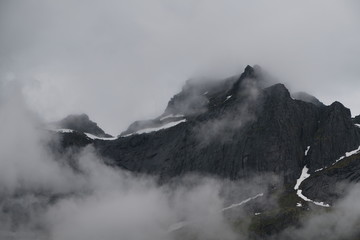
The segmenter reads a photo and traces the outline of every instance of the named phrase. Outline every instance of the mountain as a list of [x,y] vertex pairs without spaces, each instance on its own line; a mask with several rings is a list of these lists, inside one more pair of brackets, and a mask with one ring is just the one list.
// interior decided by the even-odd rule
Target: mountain
[[[191,172],[210,174],[233,179],[243,178],[255,173],[272,172],[283,176],[285,183],[294,184],[305,164],[312,172],[330,165],[346,153],[358,148],[360,144],[360,130],[353,122],[350,111],[339,102],[326,106],[310,100],[316,97],[299,100],[292,97],[287,88],[282,84],[267,85],[262,78],[261,70],[248,66],[239,78],[234,77],[208,85],[199,85],[188,83],[179,94],[175,95],[169,102],[163,114],[155,119],[135,122],[115,140],[107,141],[93,140],[92,143],[100,154],[113,160],[114,164],[132,171],[160,175],[164,180]],[[100,135],[106,134],[96,124],[90,121],[86,115],[68,116],[60,122],[62,127]],[[302,93],[301,96],[311,96]]]
[[57,129],[66,129],[75,131],[81,133],[86,133],[102,138],[112,138],[112,136],[104,132],[96,123],[91,120],[90,119],[88,115],[84,114],[81,114],[77,115],[70,115],[61,120],[57,122],[52,123],[51,125]]
[[356,124],[360,124],[360,115],[357,116],[353,118],[353,122]]
[[300,100],[306,102],[311,103],[319,107],[321,107],[325,106],[320,100],[313,96],[305,92],[295,92],[297,93],[293,93],[292,96],[295,99]]
[[[142,122],[135,122],[116,141],[98,142],[93,143],[101,154],[114,160],[116,164],[130,170],[152,174],[157,174],[166,179],[191,172],[196,172],[212,174],[233,179],[241,178],[257,172],[274,172],[283,176],[286,182],[294,183],[304,165],[308,165],[311,171],[324,167],[340,157],[346,152],[356,149],[360,144],[360,131],[352,122],[350,111],[337,101],[329,106],[312,104],[301,100],[294,100],[284,85],[276,84],[265,88],[255,69],[248,66],[242,75],[236,79],[231,78],[224,81],[216,88],[200,88],[187,86],[178,94],[171,99],[163,115],[158,118]],[[310,145],[310,148],[306,156],[305,152]]]
[[[310,204],[319,207],[328,207],[341,196],[342,192],[337,191],[336,184],[341,181],[360,182],[360,133],[360,117],[352,118],[350,110],[340,103],[335,102],[328,106],[306,93],[291,94],[284,84],[276,83],[269,83],[259,67],[247,66],[241,75],[218,81],[205,83],[193,81],[188,81],[181,91],[170,100],[163,114],[157,118],[133,123],[115,139],[108,141],[100,139],[88,139],[84,136],[73,133],[64,133],[63,146],[67,147],[92,145],[100,155],[110,159],[112,165],[134,172],[158,176],[161,183],[191,173],[198,173],[228,179],[246,179],[256,175],[271,173],[281,176],[285,189],[280,197],[278,209],[251,219],[253,230],[260,236],[271,235],[299,221],[301,215],[305,214]],[[91,132],[98,135],[105,135],[86,115],[68,117],[60,122],[63,128],[68,128],[81,132]]]

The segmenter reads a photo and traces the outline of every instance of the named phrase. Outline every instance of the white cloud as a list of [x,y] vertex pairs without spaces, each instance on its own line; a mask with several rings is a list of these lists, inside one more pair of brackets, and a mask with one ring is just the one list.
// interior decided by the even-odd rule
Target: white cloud
[[29,90],[30,102],[48,119],[59,118],[70,112],[86,112],[108,131],[115,134],[126,128],[129,123],[135,120],[160,114],[171,96],[178,91],[186,79],[198,75],[228,75],[238,73],[248,64],[260,64],[296,90],[304,90],[314,94],[327,103],[337,100],[352,108],[354,113],[360,113],[360,105],[354,100],[359,86],[359,64],[358,56],[360,52],[359,14],[358,4],[353,1],[339,1],[331,0],[291,2],[283,0],[269,1],[260,0],[252,1],[167,1],[160,0],[148,1],[141,0],[129,1],[84,1],[6,0],[1,2],[1,31],[0,58],[2,73],[12,72],[19,78],[29,79],[36,78],[42,84]]

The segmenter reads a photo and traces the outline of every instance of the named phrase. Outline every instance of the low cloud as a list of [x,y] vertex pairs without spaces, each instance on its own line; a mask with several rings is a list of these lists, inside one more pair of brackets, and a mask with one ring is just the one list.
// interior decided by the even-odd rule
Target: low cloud
[[197,126],[195,126],[193,130],[201,144],[202,145],[206,145],[214,141],[226,142],[231,140],[231,136],[233,136],[234,131],[238,131],[249,122],[255,120],[257,111],[260,103],[259,98],[261,89],[257,79],[248,78],[250,79],[244,79],[240,84],[239,90],[232,95],[227,97],[222,104],[226,107],[226,101],[237,101],[229,107],[232,109],[226,111],[218,113],[216,117],[212,118],[203,122],[199,122]]
[[[184,237],[202,239],[222,239],[231,240],[239,238],[239,233],[234,230],[227,213],[222,212],[224,208],[260,194],[267,195],[269,182],[253,179],[235,182],[210,177],[196,176],[189,176],[179,179],[174,179],[167,184],[159,185],[155,177],[145,176],[135,176],[127,171],[105,165],[103,159],[97,155],[91,146],[79,151],[71,151],[63,156],[53,155],[48,146],[48,141],[54,141],[54,136],[42,129],[42,120],[28,109],[22,94],[22,85],[15,81],[1,82],[0,125],[2,133],[0,137],[0,238],[5,239],[83,240],[113,239],[140,240],[183,239]],[[238,212],[238,216],[245,214],[241,205],[232,208]]]
[[327,239],[331,240],[340,239],[357,239],[360,235],[359,225],[360,221],[360,205],[358,200],[360,196],[360,185],[347,183],[346,185],[341,185],[346,194],[336,202],[331,209],[312,209],[312,213],[309,214],[300,221],[300,226],[287,229],[278,236],[275,239],[304,240]]
[[360,74],[358,57],[360,53],[359,15],[359,5],[356,1],[321,0],[315,1],[305,0],[294,3],[286,0],[265,1],[201,0],[197,1],[183,0],[166,1],[162,0],[103,1],[97,0],[78,1],[62,0],[1,0],[0,5],[0,75],[28,79],[37,79],[39,83],[28,88],[27,93],[29,103],[49,120],[61,119],[70,113],[87,113],[106,131],[116,136],[135,120],[152,118],[161,114],[167,102],[181,87],[186,79],[202,74],[222,77],[241,72],[246,65],[258,64],[270,71],[294,90],[309,92],[328,104],[336,100],[351,108],[354,114],[360,114],[360,104],[357,100]]

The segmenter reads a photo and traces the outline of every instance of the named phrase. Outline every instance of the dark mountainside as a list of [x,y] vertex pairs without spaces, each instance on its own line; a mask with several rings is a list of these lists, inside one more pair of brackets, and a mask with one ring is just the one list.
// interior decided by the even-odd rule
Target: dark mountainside
[[[304,93],[291,94],[283,84],[269,84],[263,76],[260,68],[247,66],[241,76],[229,78],[220,82],[205,84],[199,84],[195,82],[187,82],[181,92],[172,98],[163,114],[156,119],[135,122],[115,140],[108,141],[85,139],[73,133],[63,134],[64,147],[82,147],[91,143],[99,154],[111,160],[111,164],[135,172],[159,176],[161,182],[191,173],[198,173],[232,179],[242,179],[261,174],[274,173],[282,177],[285,187],[285,191],[280,198],[279,210],[253,218],[251,228],[259,238],[277,233],[290,224],[295,224],[301,215],[305,214],[309,202],[297,196],[294,187],[304,167],[308,166],[310,177],[299,185],[304,195],[313,201],[332,204],[342,193],[337,190],[336,184],[342,181],[359,182],[360,176],[360,154],[346,155],[360,146],[360,128],[354,123],[360,123],[360,117],[352,119],[350,111],[339,102],[335,102],[327,106],[311,95]],[[84,121],[76,121],[75,125],[67,125],[69,118],[62,120],[62,126],[84,132],[83,127],[90,129],[86,123],[89,119],[83,116]],[[97,124],[92,123],[93,135],[106,134],[97,130]],[[301,203],[302,207],[296,207],[296,203]],[[342,156],[342,160],[336,163]]]

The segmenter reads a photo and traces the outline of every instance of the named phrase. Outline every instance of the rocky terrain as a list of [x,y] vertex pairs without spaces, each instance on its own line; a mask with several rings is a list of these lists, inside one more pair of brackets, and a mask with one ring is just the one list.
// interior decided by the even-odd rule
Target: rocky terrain
[[[241,75],[214,82],[187,82],[183,89],[170,100],[163,114],[156,119],[137,121],[132,124],[116,138],[110,140],[93,138],[74,132],[60,132],[64,149],[92,145],[100,155],[109,160],[109,164],[137,173],[143,173],[157,176],[162,184],[174,178],[192,173],[215,176],[233,180],[244,179],[268,173],[273,173],[280,177],[285,189],[279,196],[279,206],[275,210],[263,209],[262,215],[249,215],[254,234],[253,238],[270,236],[281,231],[289,225],[296,225],[302,215],[306,215],[310,205],[321,209],[330,207],[344,193],[338,185],[342,183],[357,183],[360,179],[360,127],[360,117],[352,118],[350,110],[338,102],[326,105],[316,98],[306,93],[290,93],[284,84],[268,82],[258,67],[247,66]],[[110,137],[85,115],[70,116],[59,122],[61,128],[72,129],[81,133],[87,132],[102,137]],[[236,222],[240,229],[242,222]]]

